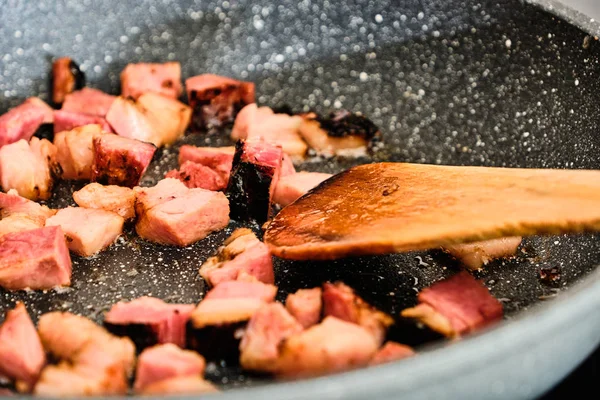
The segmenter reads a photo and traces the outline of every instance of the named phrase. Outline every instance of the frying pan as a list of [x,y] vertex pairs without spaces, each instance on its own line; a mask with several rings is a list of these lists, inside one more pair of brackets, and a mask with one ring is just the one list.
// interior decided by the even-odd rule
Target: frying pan
[[[101,1],[22,2],[9,1],[0,7],[0,109],[5,110],[33,94],[48,98],[47,74],[52,56],[70,55],[81,64],[90,85],[115,94],[119,92],[119,73],[128,62],[180,60],[184,78],[209,71],[256,82],[258,103],[324,112],[341,107],[365,113],[382,128],[385,146],[369,157],[349,160],[309,159],[300,169],[335,173],[356,164],[379,161],[399,161],[464,165],[600,169],[598,94],[600,90],[600,43],[589,36],[600,32],[600,26],[584,16],[544,0],[531,3],[509,0],[319,1],[315,0],[270,2],[246,1]],[[338,399],[390,398],[419,399],[516,399],[537,397],[568,373],[600,342],[600,238],[597,234],[526,238],[517,259],[494,262],[477,275],[505,305],[506,322],[456,343],[436,342],[419,346],[420,356],[376,367],[307,380],[274,383],[266,378],[244,374],[233,366],[220,363],[209,365],[207,376],[227,390],[222,399]],[[0,316],[21,299],[35,318],[49,310],[68,310],[101,321],[103,312],[117,301],[151,294],[171,302],[197,302],[208,289],[198,276],[198,267],[239,224],[232,222],[227,229],[191,246],[179,249],[149,244],[136,237],[131,226],[115,245],[92,259],[73,258],[73,288],[43,292],[0,292]],[[374,305],[394,314],[415,303],[416,291],[457,270],[455,263],[437,251],[346,259],[333,262],[275,262],[280,299],[299,288],[316,286],[327,280],[343,280]],[[141,185],[152,185],[177,163],[177,146],[159,151]],[[74,204],[70,194],[83,184],[62,182],[48,204],[55,208]],[[210,146],[231,144],[225,132],[215,135],[188,135],[182,142]],[[559,286],[549,288],[536,277],[541,267],[561,267]]]

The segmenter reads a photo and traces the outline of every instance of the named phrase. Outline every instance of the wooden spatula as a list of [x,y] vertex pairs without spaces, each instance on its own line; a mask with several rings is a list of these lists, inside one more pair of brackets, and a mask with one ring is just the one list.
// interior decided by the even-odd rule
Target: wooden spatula
[[264,239],[276,256],[289,259],[334,259],[352,255],[381,254],[435,248],[449,244],[482,240],[506,236],[567,233],[600,230],[600,171],[592,170],[519,169],[503,168],[439,166],[401,163],[378,163],[354,167],[331,178],[282,210],[267,227]]

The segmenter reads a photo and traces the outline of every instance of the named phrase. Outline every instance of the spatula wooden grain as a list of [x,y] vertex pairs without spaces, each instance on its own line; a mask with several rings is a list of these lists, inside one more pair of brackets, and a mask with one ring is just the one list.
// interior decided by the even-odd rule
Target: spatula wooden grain
[[290,259],[333,259],[354,255],[382,254],[436,248],[447,244],[475,241],[507,236],[569,233],[600,230],[600,170],[517,169],[507,168],[442,166],[404,163],[378,163],[354,167],[331,178],[282,210],[267,227],[264,238],[275,256]]

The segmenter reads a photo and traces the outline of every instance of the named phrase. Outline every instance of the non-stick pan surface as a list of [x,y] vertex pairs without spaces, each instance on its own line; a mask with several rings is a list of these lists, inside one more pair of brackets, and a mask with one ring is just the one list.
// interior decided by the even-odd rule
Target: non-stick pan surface
[[[465,165],[560,168],[600,168],[600,118],[598,98],[600,91],[600,43],[587,33],[533,5],[517,1],[426,0],[395,2],[282,1],[278,2],[226,1],[107,1],[27,2],[9,1],[0,7],[0,109],[5,110],[33,94],[48,98],[47,74],[52,56],[71,55],[86,72],[89,84],[112,93],[119,92],[119,73],[128,62],[179,60],[185,77],[211,72],[256,82],[258,103],[271,106],[288,104],[294,108],[326,112],[340,107],[363,112],[381,127],[385,143],[372,157],[353,160],[310,159],[298,169],[337,172],[356,164],[383,160]],[[600,340],[597,333],[574,340],[574,335],[594,331],[600,324],[600,316],[588,313],[591,302],[600,305],[598,279],[590,276],[600,261],[599,235],[527,238],[515,260],[495,262],[477,275],[504,304],[507,320],[519,319],[483,335],[397,363],[290,385],[273,385],[268,379],[246,375],[223,363],[209,366],[207,376],[227,389],[257,385],[262,387],[241,393],[246,398],[337,398],[403,394],[404,398],[483,398],[516,398],[537,395],[567,372]],[[35,317],[51,310],[68,310],[102,321],[102,313],[118,301],[150,294],[172,302],[198,303],[206,289],[197,269],[238,224],[233,221],[228,229],[184,249],[154,245],[137,238],[131,228],[112,248],[90,259],[74,258],[73,287],[54,292],[0,292],[0,316],[21,299]],[[316,286],[327,280],[343,280],[365,298],[393,315],[415,303],[416,291],[457,270],[455,263],[437,251],[377,257],[363,257],[330,262],[276,262],[276,277],[281,299],[298,288]],[[158,152],[142,184],[149,187],[176,165],[178,146]],[[48,204],[55,208],[74,204],[70,194],[84,184],[62,183]],[[204,145],[230,144],[226,130],[214,135],[189,135],[183,142]],[[517,357],[531,352],[532,359],[552,351],[562,358],[561,364],[527,365]],[[547,286],[538,279],[539,268],[561,267],[561,280],[556,286]],[[517,392],[514,364],[528,371],[531,385]],[[552,304],[526,318],[518,315],[541,301]],[[435,384],[411,386],[429,376],[450,385],[444,389]],[[573,295],[562,293],[583,280],[588,287]],[[584,24],[584,18],[569,13],[570,18]],[[453,370],[448,363],[456,364],[456,376],[447,375]]]

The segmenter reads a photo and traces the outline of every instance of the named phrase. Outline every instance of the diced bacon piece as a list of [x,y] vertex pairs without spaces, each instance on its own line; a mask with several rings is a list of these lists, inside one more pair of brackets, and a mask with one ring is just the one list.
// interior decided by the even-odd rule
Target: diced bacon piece
[[299,128],[299,132],[301,136],[313,150],[324,156],[340,156],[357,157],[365,155],[372,144],[380,138],[381,134],[378,127],[367,118],[359,114],[352,113],[346,110],[339,110],[324,118],[318,116],[314,118],[304,118]]
[[172,378],[189,376],[196,377],[201,377],[204,375],[205,361],[203,357],[194,351],[183,350],[172,344],[165,344],[152,347],[145,350],[140,354],[138,361],[134,388],[136,392],[140,392],[150,384]]
[[321,317],[322,305],[322,292],[321,288],[313,288],[311,289],[300,289],[294,293],[288,295],[285,304],[288,311],[305,329],[318,323]]
[[35,327],[23,303],[18,302],[14,309],[8,312],[4,322],[0,327],[0,376],[4,376],[12,380],[17,382],[16,386],[21,391],[28,391],[35,383],[46,361],[45,353]]
[[59,286],[70,286],[71,270],[71,260],[61,227],[46,227],[32,230],[5,234],[0,239],[0,286],[10,290],[21,290],[29,288],[35,290],[50,289]]
[[175,377],[150,384],[144,388],[141,394],[146,395],[180,395],[193,394],[214,393],[218,393],[219,391],[213,384],[199,377],[193,376],[185,376],[181,377]]
[[18,216],[11,216],[0,220],[0,237],[6,234],[10,233],[26,231],[36,229],[44,226],[45,225],[40,225],[31,219],[26,216],[16,215]]
[[137,140],[113,135],[103,135],[93,139],[94,153],[94,159],[92,167],[92,181],[107,185],[115,185],[131,187],[138,185],[142,177],[149,165],[156,150],[154,145]]
[[167,97],[176,99],[182,94],[181,75],[181,67],[179,62],[169,62],[165,63],[146,63],[128,64],[121,73],[121,88],[122,96],[126,98],[130,97],[137,100],[143,93],[153,92]]
[[137,99],[137,106],[149,120],[161,145],[170,145],[183,136],[190,122],[192,113],[192,109],[188,106],[174,99],[169,98],[156,93],[149,92],[144,94]]
[[480,269],[494,259],[514,256],[522,240],[522,237],[505,237],[483,241],[446,246],[444,250],[457,259],[467,268],[471,270],[475,270]]
[[227,183],[229,179],[232,166],[233,159],[235,151],[235,147],[197,147],[189,145],[184,145],[180,147],[179,156],[179,165],[181,166],[189,161],[203,165],[212,169],[219,173]]
[[162,143],[155,129],[151,120],[138,108],[136,103],[133,99],[121,97],[117,97],[113,102],[106,116],[106,120],[117,134],[125,138],[134,139],[144,142],[151,143],[158,147],[161,146]]
[[22,139],[29,140],[43,123],[49,123],[53,122],[53,116],[48,114],[53,110],[44,102],[38,98],[28,98],[25,102],[18,106],[13,108],[4,114],[0,116],[0,147],[9,144],[14,143]]
[[244,369],[252,370],[273,372],[277,370],[277,362],[280,355],[279,350],[281,343],[290,336],[301,333],[303,329],[302,325],[285,309],[281,303],[273,303],[264,305],[254,314],[250,320],[240,343],[240,363]]
[[277,287],[273,285],[267,284],[257,281],[249,281],[239,280],[237,281],[229,281],[223,282],[208,292],[203,301],[214,299],[250,298],[256,298],[266,302],[270,302],[274,301],[277,291]]
[[368,304],[360,297],[355,294],[353,289],[340,282],[332,283],[327,282],[323,286],[323,310],[324,316],[332,316],[361,326],[371,333],[379,345],[383,343],[387,330],[394,322],[392,317]]
[[150,297],[142,297],[129,302],[120,302],[114,305],[105,316],[104,322],[109,331],[120,336],[129,336],[136,344],[138,349],[159,344],[172,343],[180,347],[185,347],[186,325],[195,306],[191,304],[168,304],[159,299]]
[[165,178],[174,178],[179,180],[185,184],[189,188],[200,188],[213,191],[225,190],[227,183],[215,170],[200,164],[189,161],[181,165],[180,170],[172,170],[165,174]]
[[280,175],[280,178],[295,174],[296,172],[294,165],[290,157],[285,153],[284,152],[282,159],[282,163]]
[[13,189],[17,191],[20,196],[33,200],[46,200],[50,198],[55,178],[60,177],[61,171],[56,159],[57,151],[55,146],[47,140],[34,137],[29,143],[23,140],[4,146],[0,150],[0,169],[2,188],[6,191]]
[[90,183],[78,191],[73,192],[73,199],[79,206],[91,209],[99,209],[109,211],[118,214],[126,220],[132,219],[135,215],[134,209],[136,197],[134,190],[130,188],[113,185],[109,185],[105,186],[98,183]]
[[276,363],[275,374],[291,377],[302,377],[313,376],[342,371],[367,365],[378,350],[378,343],[367,330],[355,324],[344,321],[334,317],[328,316],[320,323],[298,334],[289,337],[279,346],[280,355]]
[[102,135],[102,126],[94,124],[78,127],[68,131],[62,131],[55,134],[54,139],[54,144],[57,150],[57,160],[62,169],[62,178],[68,180],[91,180],[93,159],[94,160],[93,139]]
[[272,258],[268,247],[257,238],[252,231],[246,228],[239,228],[228,238],[218,250],[216,255],[206,260],[200,268],[200,275],[212,286],[216,286],[223,282],[228,281],[237,280],[241,273],[246,273],[265,283],[274,283],[274,276]]
[[75,396],[124,394],[127,390],[127,381],[133,370],[135,362],[135,348],[132,342],[127,338],[119,338],[110,334],[104,329],[86,318],[68,313],[52,312],[43,315],[39,320],[38,331],[45,349],[54,357],[63,361],[58,364],[45,367],[34,390],[34,394],[42,396]]
[[44,227],[46,219],[55,214],[57,212],[48,208],[48,207],[22,197],[14,190],[11,190],[7,193],[0,193],[0,219],[4,220],[8,218],[17,216],[22,217],[27,217],[39,227]]
[[54,132],[55,134],[62,131],[69,131],[81,126],[96,124],[101,126],[104,132],[113,132],[112,128],[105,118],[93,115],[66,111],[61,109],[61,110],[54,110]]
[[52,67],[52,99],[55,104],[61,104],[65,100],[65,96],[75,90],[83,88],[85,85],[85,76],[76,63],[69,57],[63,57],[54,61]]
[[236,141],[240,139],[247,139],[250,126],[255,124],[268,118],[274,114],[273,110],[268,107],[258,107],[256,103],[252,102],[241,109],[235,119],[230,136],[234,140]]
[[415,354],[414,350],[409,346],[408,346],[391,341],[388,341],[379,349],[371,361],[369,365],[375,365],[389,362],[411,357]]
[[246,105],[255,102],[255,87],[254,83],[235,80],[230,78],[211,74],[203,74],[186,79],[185,84],[189,103],[193,110],[192,125],[193,129],[202,129],[222,126],[231,122],[235,119],[237,113]]
[[315,172],[306,172],[302,171],[297,173],[280,178],[277,184],[273,198],[273,201],[283,207],[286,206],[305,194],[311,189],[319,185],[319,184],[332,176],[331,174]]
[[104,118],[108,112],[113,102],[117,97],[103,92],[97,89],[86,87],[74,92],[66,95],[61,110],[72,113],[93,115]]
[[271,214],[271,200],[280,175],[283,152],[280,147],[272,145],[263,141],[245,141],[241,140],[236,143],[236,151],[226,193],[230,202],[231,212],[231,218],[245,221],[254,220],[260,224],[264,223]]
[[503,315],[503,308],[501,303],[491,295],[485,286],[466,272],[461,272],[422,290],[418,295],[419,303],[416,307],[403,310],[401,314],[403,317],[417,319],[432,329],[449,337],[457,337],[477,330],[490,325],[502,319]]
[[59,210],[55,215],[47,219],[46,226],[60,226],[65,234],[68,248],[75,253],[85,257],[93,255],[110,246],[122,234],[124,222],[122,217],[112,212],[98,209],[92,209],[77,207],[68,207]]
[[181,182],[171,178],[162,180],[155,186],[151,188],[137,188],[136,212],[138,219],[136,226],[137,233],[143,238],[150,241],[167,245],[186,246],[204,238],[210,233],[225,228],[229,222],[229,202],[223,193],[210,191],[202,189],[189,189]]

